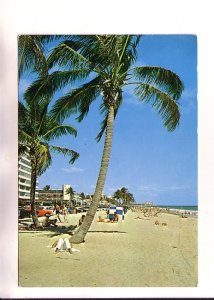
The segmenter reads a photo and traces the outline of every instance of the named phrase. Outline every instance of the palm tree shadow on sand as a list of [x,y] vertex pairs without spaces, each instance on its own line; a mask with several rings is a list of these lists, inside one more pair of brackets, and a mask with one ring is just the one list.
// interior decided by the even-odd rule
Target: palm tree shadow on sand
[[90,231],[89,229],[88,233],[126,233],[128,232],[115,230],[110,231],[106,230],[107,231],[98,231],[100,230],[96,231]]
[[[53,237],[58,236],[62,234],[66,234],[73,235],[74,233],[75,228],[76,230],[76,226],[70,225],[72,226],[66,227],[65,228],[63,227],[50,229],[47,231],[51,231],[52,232],[48,234],[49,237]],[[124,231],[114,230],[109,231],[109,230],[104,231],[98,230],[99,231],[92,230],[90,231],[89,229],[88,233],[123,233],[121,234],[128,233]]]

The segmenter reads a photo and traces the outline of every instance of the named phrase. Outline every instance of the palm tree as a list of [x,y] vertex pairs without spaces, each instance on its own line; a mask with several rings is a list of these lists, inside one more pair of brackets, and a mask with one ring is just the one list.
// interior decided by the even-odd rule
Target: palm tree
[[136,86],[134,92],[141,102],[150,102],[162,117],[164,124],[168,131],[173,131],[178,125],[180,116],[178,104],[178,100],[183,90],[183,85],[179,77],[174,73],[168,70],[155,66],[135,66],[134,64],[137,58],[137,49],[141,36],[133,35],[85,35],[81,36],[74,36],[62,42],[53,50],[48,59],[49,69],[56,64],[64,69],[51,75],[47,79],[46,83],[37,82],[29,92],[39,88],[39,96],[47,94],[47,90],[50,95],[59,88],[78,79],[83,81],[82,85],[73,89],[66,95],[57,100],[52,111],[54,117],[58,120],[62,120],[73,113],[79,113],[77,120],[81,122],[87,114],[89,110],[91,103],[100,96],[103,97],[100,106],[100,110],[104,117],[101,125],[101,129],[97,136],[99,142],[105,131],[105,137],[103,153],[100,169],[93,199],[85,219],[82,225],[72,238],[74,243],[78,243],[83,242],[97,210],[101,198],[107,172],[109,162],[114,124],[114,120],[123,101],[123,94],[124,88],[130,85]]
[[[129,192],[127,188],[123,187],[120,189],[116,190],[113,196],[113,198],[118,199],[118,202],[119,200],[120,204],[125,205],[129,204],[133,202],[134,202],[134,198],[132,194]],[[122,200],[122,204],[121,202]]]
[[49,191],[50,189],[50,185],[44,185],[46,186],[42,189],[45,191]]
[[48,69],[45,52],[47,52],[47,46],[49,43],[59,39],[63,37],[64,36],[50,35],[19,35],[18,38],[18,65],[19,79],[26,71],[31,72],[35,72],[40,75],[44,76],[48,74]]
[[121,190],[120,191],[119,189],[115,191],[113,195],[113,198],[116,199],[117,199],[117,200],[120,205],[120,200],[122,199]]
[[19,101],[19,153],[20,155],[24,153],[30,157],[31,165],[31,183],[30,198],[33,221],[36,227],[40,226],[37,218],[35,202],[35,194],[37,177],[41,175],[51,164],[51,152],[61,153],[70,156],[70,163],[72,163],[78,158],[79,154],[76,152],[67,148],[51,145],[48,143],[52,140],[61,137],[62,135],[69,134],[76,136],[76,130],[72,126],[63,124],[52,120],[48,111],[48,106],[50,101],[44,99],[39,103],[35,101],[30,103],[25,104]]
[[75,192],[72,187],[70,187],[66,189],[66,194],[70,195],[70,200],[73,204],[74,207],[73,195],[74,197]]

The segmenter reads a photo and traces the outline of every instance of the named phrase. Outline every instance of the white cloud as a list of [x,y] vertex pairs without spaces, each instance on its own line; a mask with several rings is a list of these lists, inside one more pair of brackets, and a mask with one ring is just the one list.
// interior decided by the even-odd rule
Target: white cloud
[[84,170],[80,168],[76,167],[72,167],[68,168],[62,168],[60,169],[64,172],[70,173],[74,173],[83,172]]
[[140,191],[141,191],[147,194],[156,193],[164,192],[169,191],[182,190],[186,190],[190,188],[187,186],[166,186],[150,185],[143,185],[138,187]]

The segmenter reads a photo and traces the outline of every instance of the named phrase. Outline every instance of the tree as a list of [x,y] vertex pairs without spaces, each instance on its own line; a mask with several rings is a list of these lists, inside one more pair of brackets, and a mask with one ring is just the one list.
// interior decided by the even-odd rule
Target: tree
[[36,101],[29,103],[27,101],[26,105],[19,101],[19,151],[20,155],[25,153],[29,156],[31,164],[31,183],[30,198],[33,221],[36,227],[40,227],[37,217],[35,203],[35,194],[37,177],[41,175],[51,164],[51,152],[59,153],[70,156],[70,163],[72,163],[78,158],[79,154],[76,152],[70,149],[52,145],[49,142],[66,134],[70,134],[76,136],[76,130],[71,126],[60,123],[52,120],[48,111],[48,106],[50,101],[44,99],[38,103]]
[[72,203],[74,207],[74,202],[73,197],[75,193],[75,192],[72,187],[70,187],[66,189],[66,194],[70,195],[70,200]]
[[120,203],[120,204],[125,205],[127,205],[134,202],[134,198],[132,194],[129,192],[127,188],[123,187],[120,189],[116,190],[113,196],[113,198],[118,199]]
[[100,169],[95,190],[94,196],[84,222],[76,232],[72,238],[74,243],[78,243],[83,242],[97,210],[105,182],[109,162],[114,124],[114,120],[123,101],[123,92],[125,87],[129,85],[135,86],[134,92],[141,102],[150,102],[162,117],[164,125],[168,131],[173,131],[178,125],[180,116],[178,104],[178,100],[183,90],[183,85],[179,77],[174,73],[168,70],[155,66],[135,66],[134,64],[137,58],[137,47],[141,37],[136,35],[84,35],[82,36],[74,36],[60,43],[51,53],[48,59],[48,64],[50,68],[57,65],[65,69],[55,74],[51,74],[44,85],[39,82],[32,88],[40,88],[40,94],[46,94],[48,85],[50,93],[52,93],[65,84],[72,83],[76,80],[81,80],[84,82],[76,88],[70,90],[68,94],[57,100],[52,111],[54,117],[58,120],[62,120],[73,113],[80,113],[76,120],[81,121],[87,116],[91,103],[100,96],[102,97],[100,110],[104,117],[101,125],[101,129],[97,136],[99,142],[105,131],[104,146]]
[[48,69],[45,52],[46,48],[47,45],[51,42],[58,39],[62,38],[62,36],[52,35],[19,35],[18,38],[18,66],[19,78],[26,72],[35,72],[41,76],[44,76],[48,74]]
[[83,201],[86,197],[83,191],[82,193],[81,191],[80,196]]
[[43,189],[45,191],[51,190],[50,189],[50,185],[46,185]]

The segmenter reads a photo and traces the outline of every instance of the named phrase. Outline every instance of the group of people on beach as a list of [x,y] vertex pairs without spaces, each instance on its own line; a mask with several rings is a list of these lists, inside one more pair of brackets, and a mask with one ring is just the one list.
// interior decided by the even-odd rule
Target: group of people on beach
[[162,210],[160,208],[156,207],[134,207],[130,209],[134,212],[141,213],[145,216],[143,217],[153,217],[151,216],[157,217],[160,212],[161,214]]
[[68,214],[68,210],[65,204],[64,206],[63,204],[62,209],[57,203],[54,208],[54,212],[56,216],[56,218],[52,219],[50,219],[51,215],[48,213],[46,213],[45,218],[42,222],[42,227],[46,228],[47,227],[57,227],[57,222],[58,220],[61,224],[62,222],[62,221],[60,217],[61,214],[63,214],[64,222],[68,222],[68,217],[67,219]]
[[66,206],[67,205],[63,205],[61,208],[57,203],[54,208],[54,211],[56,215],[58,220],[59,220],[60,223],[62,223],[61,218],[60,220],[60,216],[61,212],[62,212],[64,220],[64,222],[68,222],[67,215],[68,217],[68,210]]
[[110,219],[103,219],[100,215],[98,218],[97,222],[111,223],[115,223],[119,221],[119,217],[117,213],[116,214],[116,211]]
[[[71,254],[75,252],[80,252],[80,250],[74,248],[71,243],[70,239],[66,238],[59,238],[58,240],[53,243],[52,247],[54,252],[57,253],[61,251],[63,252],[63,251],[67,252]],[[78,227],[81,226],[85,218],[85,215],[82,215],[79,220]],[[65,217],[65,210],[63,214]],[[76,229],[78,229],[77,227]],[[65,206],[64,207],[65,209]],[[67,217],[67,214],[66,215]],[[67,218],[66,219],[67,221]]]

